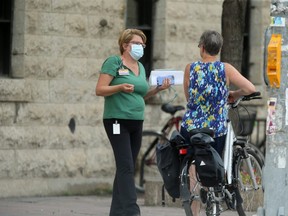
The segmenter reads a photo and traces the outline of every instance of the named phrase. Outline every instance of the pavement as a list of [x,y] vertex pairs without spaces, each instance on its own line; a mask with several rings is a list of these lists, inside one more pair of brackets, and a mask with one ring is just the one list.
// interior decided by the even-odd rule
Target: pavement
[[[56,196],[54,197],[28,197],[6,198],[0,198],[0,216],[108,216],[110,207],[111,197],[107,196]],[[142,216],[185,216],[184,209],[177,207],[147,206],[144,205],[144,198],[140,196],[138,199],[138,203],[140,207]],[[238,214],[234,211],[226,211],[222,213],[221,212],[221,216],[237,216]],[[258,214],[255,212],[250,212],[245,216],[255,216]],[[202,212],[201,216],[204,215]]]

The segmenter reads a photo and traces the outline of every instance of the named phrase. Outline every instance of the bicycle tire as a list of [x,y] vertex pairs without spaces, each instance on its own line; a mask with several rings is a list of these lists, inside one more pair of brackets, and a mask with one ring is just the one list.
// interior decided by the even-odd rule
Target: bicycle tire
[[206,212],[206,216],[220,216],[220,207],[218,203],[212,202],[214,203],[207,203]]
[[239,191],[238,191],[240,196],[243,201],[243,203],[237,203],[240,205],[236,205],[236,209],[239,215],[245,215],[244,211],[256,211],[258,206],[263,206],[263,198],[264,196],[262,188],[262,169],[264,164],[261,161],[261,160],[258,155],[253,148],[249,148],[248,147],[247,152],[250,158],[252,167],[255,175],[257,184],[258,184],[259,188],[258,190],[255,190],[252,184],[252,180],[249,174],[248,175],[247,167],[242,157],[238,156],[235,161],[234,168],[235,170],[234,175],[237,181],[237,187]]
[[250,151],[254,151],[257,155],[260,161],[261,165],[261,167],[263,167],[265,163],[265,157],[263,153],[255,144],[251,143],[247,143],[247,146],[252,150]]
[[208,188],[206,204],[205,213],[206,211],[206,216],[220,216],[221,212],[221,203],[224,202],[224,195],[223,197],[224,192],[222,187],[210,187],[212,188]]
[[154,178],[160,175],[159,174],[159,173],[156,160],[156,144],[159,143],[164,143],[168,141],[168,139],[162,134],[158,132],[154,131],[149,131],[147,130],[142,132],[142,139],[141,148],[138,155],[135,167],[135,172],[134,176],[136,191],[142,193],[146,192],[145,191],[145,184],[147,180],[147,178]]

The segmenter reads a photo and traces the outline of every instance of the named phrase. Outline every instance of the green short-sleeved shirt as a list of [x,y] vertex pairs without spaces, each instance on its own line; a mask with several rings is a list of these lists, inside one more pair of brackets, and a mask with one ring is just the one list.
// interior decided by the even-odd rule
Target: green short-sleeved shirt
[[[138,61],[139,69],[139,75],[137,76],[128,68],[124,66],[120,57],[115,55],[110,57],[106,59],[102,66],[101,71],[102,74],[108,74],[114,77],[110,84],[111,85],[116,85],[125,83],[134,84],[134,92],[130,93],[120,92],[114,94],[110,96],[105,96],[103,119],[109,119],[113,118],[120,119],[144,120],[144,115],[145,103],[143,97],[147,94],[148,90],[148,84],[146,78],[145,69],[142,64]],[[122,68],[130,70],[128,75],[119,75],[119,69],[124,69]]]

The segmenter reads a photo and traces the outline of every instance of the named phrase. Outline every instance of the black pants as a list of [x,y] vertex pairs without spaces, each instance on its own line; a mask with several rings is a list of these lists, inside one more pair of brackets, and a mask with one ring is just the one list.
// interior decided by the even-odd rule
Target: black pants
[[104,119],[103,121],[106,132],[111,144],[114,154],[116,165],[116,172],[114,181],[113,186],[113,194],[111,206],[110,211],[110,216],[135,216],[140,215],[140,210],[137,204],[137,197],[134,180],[134,174],[136,159],[140,149],[141,145],[143,122],[142,120],[125,120],[117,119],[118,124],[120,124],[120,134],[113,134],[113,124],[115,123],[115,119]]

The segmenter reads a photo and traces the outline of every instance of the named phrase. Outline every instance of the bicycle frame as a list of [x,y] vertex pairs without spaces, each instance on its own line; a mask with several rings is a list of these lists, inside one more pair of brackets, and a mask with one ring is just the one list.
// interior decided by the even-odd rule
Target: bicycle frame
[[[237,141],[237,137],[236,137],[230,120],[227,121],[228,126],[227,127],[228,129],[226,137],[224,152],[224,166],[226,173],[227,178],[227,182],[228,184],[232,184],[233,179],[233,175],[232,171],[233,167],[233,147],[236,141]],[[251,163],[250,157],[249,156],[245,150],[245,147],[243,147],[244,152],[245,156],[243,159],[248,167],[249,174],[251,178],[253,183],[253,187],[255,190],[259,189],[259,186],[256,181],[256,177],[255,177]],[[248,139],[245,139],[245,143],[247,140]],[[240,186],[243,188],[243,185]]]
[[227,176],[227,180],[228,184],[232,184],[232,180],[233,178],[232,174],[233,150],[233,145],[235,136],[230,119],[227,123],[228,123],[228,129],[226,137],[224,152],[224,166]]

